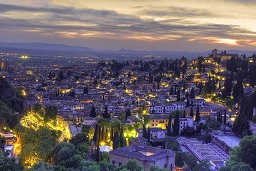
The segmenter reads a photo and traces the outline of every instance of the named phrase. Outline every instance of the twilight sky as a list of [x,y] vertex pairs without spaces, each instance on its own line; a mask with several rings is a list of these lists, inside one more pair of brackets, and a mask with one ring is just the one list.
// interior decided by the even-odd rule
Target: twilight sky
[[92,48],[105,50],[109,49],[114,50],[122,48],[138,50],[152,50],[201,51],[210,50],[215,48],[222,49],[232,49],[255,50],[256,44],[256,0],[91,0],[0,0],[0,42],[44,42],[86,46]]

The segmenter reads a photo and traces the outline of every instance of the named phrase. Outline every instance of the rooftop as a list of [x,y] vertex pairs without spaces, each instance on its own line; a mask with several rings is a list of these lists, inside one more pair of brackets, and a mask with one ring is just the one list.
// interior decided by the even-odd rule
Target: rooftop
[[150,161],[154,161],[160,158],[162,158],[168,156],[173,156],[176,154],[171,150],[158,148],[145,145],[131,145],[129,146],[120,148],[110,151],[110,154],[112,154],[129,158],[133,159]]
[[225,143],[230,147],[233,148],[231,147],[238,146],[240,141],[241,141],[238,137],[229,135],[216,135],[217,138]]

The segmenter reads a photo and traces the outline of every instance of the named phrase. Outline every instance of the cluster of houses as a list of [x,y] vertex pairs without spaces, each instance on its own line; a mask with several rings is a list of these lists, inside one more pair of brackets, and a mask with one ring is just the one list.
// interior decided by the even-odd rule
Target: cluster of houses
[[[200,83],[204,84],[212,77],[218,78],[218,86],[222,87],[226,78],[230,73],[227,69],[227,61],[233,57],[240,57],[234,54],[227,54],[226,52],[218,53],[217,50],[213,50],[212,55],[204,58],[205,71],[199,74],[195,64],[197,60],[191,60],[188,66],[186,76],[193,78],[187,81],[185,76],[173,78],[173,73],[169,71],[165,73],[158,73],[152,74],[152,71],[158,68],[162,61],[154,61],[149,71],[142,70],[143,66],[143,62],[128,61],[118,72],[111,67],[116,63],[112,61],[104,64],[91,67],[85,67],[76,65],[69,67],[65,67],[56,64],[48,65],[28,65],[18,62],[12,64],[8,71],[1,69],[1,76],[6,76],[13,86],[17,88],[23,87],[25,92],[26,100],[24,104],[28,108],[39,102],[46,106],[51,105],[56,106],[60,115],[67,120],[80,124],[91,126],[95,126],[99,118],[101,118],[106,107],[112,119],[118,119],[122,120],[123,124],[132,125],[138,122],[140,115],[145,114],[150,115],[149,128],[150,126],[150,142],[162,142],[165,138],[169,117],[172,112],[179,110],[185,114],[180,119],[180,132],[187,127],[196,128],[195,117],[198,106],[202,122],[204,122],[210,117],[217,117],[219,111],[227,111],[227,120],[232,124],[232,119],[233,112],[229,111],[224,106],[209,102],[199,96],[200,89],[196,86]],[[175,155],[172,151],[146,146],[146,139],[142,137],[142,130],[137,129],[138,138],[131,140],[132,145],[119,149],[110,152],[110,163],[117,165],[121,165],[127,162],[127,160],[134,157],[148,170],[151,164],[156,165],[162,168],[174,168],[174,161]],[[177,102],[177,92],[171,95],[170,90],[171,86],[182,88],[179,95],[181,100]],[[189,105],[187,105],[185,95],[193,89],[196,98],[189,99]],[[251,93],[256,89],[244,83],[245,93]],[[94,118],[89,116],[92,106],[95,106],[97,117]],[[124,119],[119,119],[123,117],[127,109],[131,110],[131,115]],[[157,77],[161,77],[159,82],[154,81]],[[221,59],[219,63],[213,60],[217,58]],[[6,63],[2,63],[1,68],[6,67]],[[209,71],[215,71],[210,76]],[[194,117],[190,117],[193,110]],[[185,81],[187,86],[182,87]],[[165,62],[169,62],[166,58]]]

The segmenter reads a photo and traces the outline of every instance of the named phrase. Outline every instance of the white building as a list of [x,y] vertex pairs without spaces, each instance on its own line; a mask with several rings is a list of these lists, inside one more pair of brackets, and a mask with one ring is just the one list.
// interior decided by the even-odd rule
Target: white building
[[194,106],[198,106],[199,104],[199,107],[203,107],[205,104],[205,100],[203,99],[190,99],[190,104],[192,101]]
[[165,114],[163,113],[169,114],[174,111],[179,110],[183,110],[185,107],[185,102],[176,102],[172,103],[168,103],[164,105],[160,103],[158,103],[149,107],[149,113],[160,114]]
[[150,139],[151,143],[153,141],[164,141],[165,137],[165,131],[161,128],[149,128],[150,132]]
[[95,118],[89,117],[85,117],[83,123],[85,125],[90,125],[88,126],[95,125],[96,125],[97,121],[97,119]]
[[13,145],[5,145],[4,148],[4,152],[7,153],[7,157],[10,158],[13,156]]
[[193,127],[194,129],[194,122],[192,117],[188,117],[190,118],[180,118],[180,130],[179,128],[180,132],[184,130],[182,129],[185,129],[187,127]]

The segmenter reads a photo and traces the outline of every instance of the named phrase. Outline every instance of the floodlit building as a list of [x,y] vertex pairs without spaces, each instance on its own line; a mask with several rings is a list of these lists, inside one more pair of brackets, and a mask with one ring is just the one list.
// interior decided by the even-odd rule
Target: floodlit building
[[139,164],[144,167],[145,171],[149,171],[151,165],[154,165],[160,168],[167,168],[171,170],[171,169],[175,168],[175,154],[176,153],[171,150],[167,149],[163,149],[155,147],[153,147],[145,145],[133,145],[125,147],[119,148],[118,148],[114,150],[110,151],[110,162],[115,165],[120,166],[125,164],[130,160],[134,159],[138,161]]

